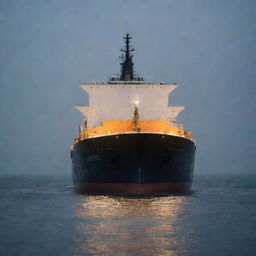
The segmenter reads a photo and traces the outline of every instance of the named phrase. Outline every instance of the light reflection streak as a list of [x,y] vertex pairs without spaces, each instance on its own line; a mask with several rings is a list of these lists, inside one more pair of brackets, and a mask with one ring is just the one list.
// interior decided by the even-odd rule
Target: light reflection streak
[[75,243],[75,256],[86,255],[118,255],[122,256],[143,255],[170,255],[174,256],[178,255],[185,250],[184,239],[179,233],[179,225],[176,224],[182,221],[182,211],[186,202],[186,198],[182,196],[176,196],[148,198],[107,197],[105,196],[82,196],[77,206],[76,213],[76,221],[74,241]]

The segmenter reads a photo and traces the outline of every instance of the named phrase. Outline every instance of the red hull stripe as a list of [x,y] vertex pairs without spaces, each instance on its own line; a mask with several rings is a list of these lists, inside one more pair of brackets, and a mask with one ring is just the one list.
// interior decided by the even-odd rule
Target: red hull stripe
[[143,184],[121,183],[76,183],[74,184],[75,188],[78,192],[85,193],[100,193],[105,194],[103,193],[110,194],[142,194],[140,195],[147,194],[151,194],[174,193],[180,193],[189,192],[191,187],[191,182],[175,182],[171,183],[149,183]]

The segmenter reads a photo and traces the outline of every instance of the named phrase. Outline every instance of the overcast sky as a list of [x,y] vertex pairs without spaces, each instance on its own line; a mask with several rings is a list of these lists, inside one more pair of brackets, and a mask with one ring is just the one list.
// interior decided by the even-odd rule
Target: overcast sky
[[199,174],[204,173],[255,173],[256,148],[256,0],[238,0],[107,0],[0,0],[0,145],[0,172],[10,174],[49,174],[71,174],[70,147],[78,131],[77,127],[82,121],[82,116],[73,106],[79,104],[86,104],[87,96],[79,86],[79,82],[88,82],[93,80],[103,82],[120,70],[119,60],[122,37],[125,33],[130,33],[133,38],[135,69],[147,82],[178,82],[180,86],[171,95],[170,100],[171,104],[184,104],[186,108],[180,115],[178,120],[185,125],[186,129],[191,130],[197,143],[195,172]]

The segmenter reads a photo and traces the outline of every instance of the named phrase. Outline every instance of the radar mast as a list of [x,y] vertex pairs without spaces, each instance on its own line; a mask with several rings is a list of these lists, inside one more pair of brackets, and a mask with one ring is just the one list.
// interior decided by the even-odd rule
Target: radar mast
[[116,77],[114,77],[110,78],[110,81],[143,81],[143,78],[137,77],[134,71],[133,65],[134,67],[133,58],[132,60],[133,56],[131,53],[135,50],[134,49],[130,44],[130,40],[133,38],[128,34],[126,34],[123,38],[125,44],[123,48],[121,48],[122,55],[119,57],[121,60],[120,66],[121,64],[121,74]]
[[134,48],[131,48],[130,44],[130,40],[132,37],[127,34],[123,37],[125,41],[125,47],[120,50],[123,52],[123,53],[120,58],[121,58],[123,62],[121,62],[121,73],[120,80],[125,81],[129,81],[134,79],[133,66],[134,64],[132,60],[133,56],[133,55],[130,53],[134,51]]

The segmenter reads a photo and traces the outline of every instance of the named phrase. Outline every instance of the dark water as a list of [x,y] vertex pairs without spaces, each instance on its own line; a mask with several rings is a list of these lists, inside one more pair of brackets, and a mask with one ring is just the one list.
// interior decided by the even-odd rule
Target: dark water
[[58,256],[74,255],[173,255],[203,256],[208,255],[235,255],[252,256],[256,255],[256,176],[201,176],[195,177],[192,195],[142,198],[112,197],[104,196],[84,196],[74,193],[70,178],[66,177],[48,177],[24,176],[14,177],[0,176],[0,256],[60,255]]

